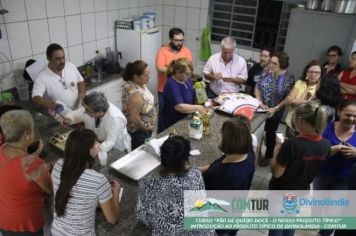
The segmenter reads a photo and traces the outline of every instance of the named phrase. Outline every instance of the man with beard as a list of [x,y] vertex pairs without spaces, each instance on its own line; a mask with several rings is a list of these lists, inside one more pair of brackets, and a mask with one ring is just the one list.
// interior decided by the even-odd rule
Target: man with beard
[[248,78],[246,83],[247,87],[246,89],[247,93],[254,96],[254,92],[255,86],[259,79],[262,72],[266,67],[268,64],[270,60],[272,51],[268,48],[262,48],[260,51],[260,62],[255,64],[249,69],[248,74]]
[[209,87],[211,91],[208,91],[208,96],[211,98],[215,97],[223,93],[230,92],[239,92],[241,84],[245,84],[247,79],[247,68],[245,59],[239,55],[235,54],[236,45],[236,41],[231,37],[225,37],[221,42],[221,52],[213,55],[209,58],[203,70],[204,76],[210,83]]
[[80,105],[80,101],[85,95],[85,86],[83,78],[75,65],[65,60],[65,54],[63,49],[60,45],[53,43],[47,47],[46,55],[49,62],[47,67],[40,72],[35,81],[32,93],[33,102],[55,111],[56,105],[59,101],[67,106],[71,110],[77,109]]
[[182,29],[178,28],[172,28],[169,32],[170,43],[160,48],[157,54],[156,59],[156,67],[158,74],[158,91],[159,107],[158,128],[158,132],[162,132],[162,119],[161,115],[164,104],[163,103],[163,88],[166,83],[167,79],[166,74],[167,68],[171,61],[176,60],[180,58],[186,58],[192,61],[192,53],[188,48],[183,45],[184,41],[184,33]]

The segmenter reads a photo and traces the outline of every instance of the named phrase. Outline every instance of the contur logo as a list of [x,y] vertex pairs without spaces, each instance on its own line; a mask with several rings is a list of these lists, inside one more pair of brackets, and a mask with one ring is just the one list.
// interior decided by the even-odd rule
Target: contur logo
[[296,208],[298,207],[297,200],[297,196],[293,193],[286,193],[283,197],[283,204],[284,210],[283,208],[280,212],[284,214],[298,214],[300,211]]
[[221,205],[231,205],[230,203],[225,201],[212,198],[207,198],[209,199],[205,202],[201,200],[197,200],[195,203],[195,207],[191,208],[189,212],[226,212],[228,211],[221,207]]

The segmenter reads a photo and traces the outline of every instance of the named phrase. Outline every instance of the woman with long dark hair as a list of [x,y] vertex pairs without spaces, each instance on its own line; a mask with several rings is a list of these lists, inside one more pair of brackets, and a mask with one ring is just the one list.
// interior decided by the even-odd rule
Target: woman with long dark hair
[[54,199],[55,207],[54,218],[51,230],[52,236],[61,235],[95,235],[95,214],[98,202],[108,222],[114,224],[118,219],[120,186],[118,182],[112,181],[111,185],[104,175],[91,169],[94,163],[94,159],[97,155],[99,151],[99,144],[96,140],[97,137],[93,131],[86,129],[71,131],[66,144],[64,158],[57,161],[53,168],[52,175],[53,187],[55,196]]

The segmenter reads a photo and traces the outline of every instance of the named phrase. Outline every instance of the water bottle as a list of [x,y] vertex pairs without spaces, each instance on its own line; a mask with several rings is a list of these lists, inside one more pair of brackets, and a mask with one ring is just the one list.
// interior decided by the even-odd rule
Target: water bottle
[[203,125],[198,115],[200,113],[196,112],[193,115],[193,117],[189,125],[189,136],[190,138],[198,140],[202,138],[203,134]]

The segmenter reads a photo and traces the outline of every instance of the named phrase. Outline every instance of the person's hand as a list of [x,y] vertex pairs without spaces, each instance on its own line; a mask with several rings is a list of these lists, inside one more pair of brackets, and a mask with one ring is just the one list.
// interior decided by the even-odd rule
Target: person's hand
[[341,149],[340,151],[345,157],[350,158],[355,158],[356,156],[356,148],[351,145],[346,143],[346,145],[341,144]]
[[199,82],[201,83],[201,87],[204,89],[206,89],[206,85],[204,81]]
[[219,80],[223,78],[221,73],[217,73],[216,75],[215,73],[215,80]]
[[198,110],[200,114],[205,114],[209,111],[208,110],[204,108],[205,107],[199,105]]
[[234,83],[235,82],[234,78],[222,78],[224,82],[229,82]]
[[259,108],[263,109],[264,110],[268,110],[268,106],[264,105],[266,104],[261,103],[259,106]]
[[44,143],[41,138],[40,140],[39,138],[39,142],[38,147],[34,153],[35,154],[38,156],[41,154],[44,148]]
[[54,101],[47,101],[47,107],[52,110],[55,110],[57,105]]
[[270,108],[267,109],[267,114],[270,116],[268,117],[272,117],[275,113],[276,112],[279,110],[279,106],[277,104],[277,106]]
[[113,194],[114,195],[119,196],[120,192],[121,186],[118,181],[114,180],[113,180],[108,181],[110,182]]
[[61,122],[62,125],[67,125],[71,124],[72,120],[70,118],[64,117],[63,118]]

